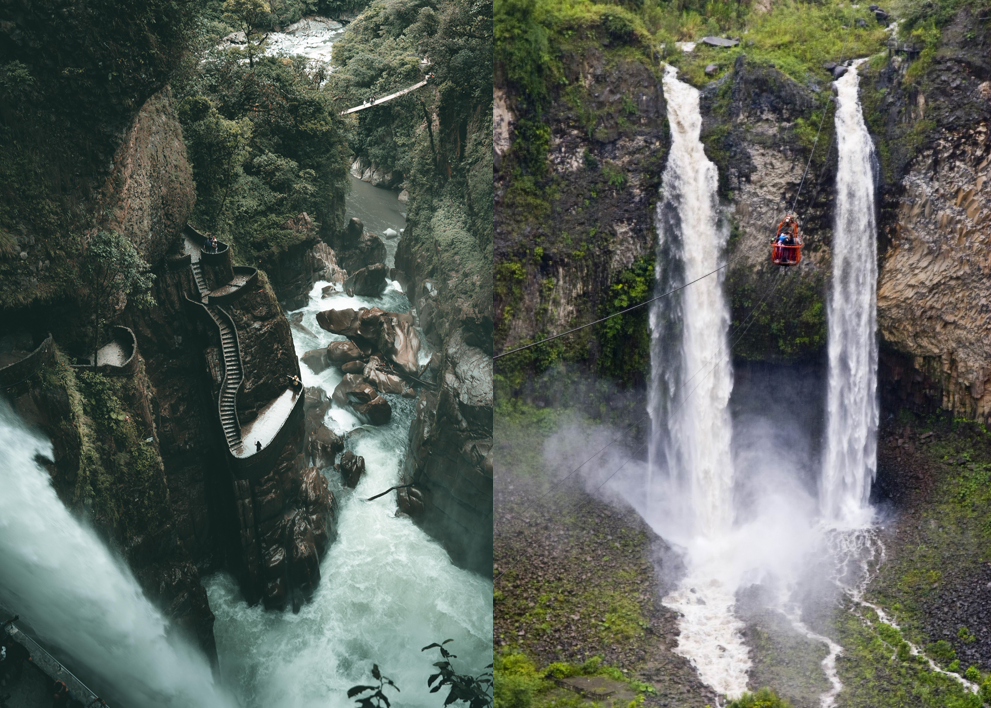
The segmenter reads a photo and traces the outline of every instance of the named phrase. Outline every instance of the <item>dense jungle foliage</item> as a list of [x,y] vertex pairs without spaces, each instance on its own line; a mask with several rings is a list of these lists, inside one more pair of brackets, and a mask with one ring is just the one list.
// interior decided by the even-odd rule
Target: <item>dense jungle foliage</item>
[[[120,135],[147,99],[163,88],[178,67],[192,37],[197,8],[191,0],[151,0],[135,5],[112,0],[73,4],[42,0],[29,3],[5,3],[0,6],[0,310],[75,294],[79,284],[78,256],[83,245],[82,233],[92,222],[101,181],[109,174]],[[32,262],[22,264],[20,256],[26,246],[32,246]]]
[[[266,258],[313,236],[305,230],[286,228],[289,222],[304,211],[329,232],[342,227],[347,179],[344,127],[338,110],[322,87],[326,72],[298,57],[264,56],[266,30],[277,18],[261,0],[231,0],[209,4],[200,21],[196,44],[173,83],[185,140],[197,187],[197,204],[193,223],[233,245],[235,257],[242,262],[265,265]],[[223,45],[221,38],[239,29],[248,35],[248,45]]]
[[491,132],[492,120],[492,4],[469,0],[374,0],[334,47],[334,69],[325,89],[344,105],[352,105],[408,87],[430,74],[428,85],[382,106],[356,113],[349,123],[349,146],[353,155],[383,171],[399,174],[410,195],[406,232],[401,250],[407,254],[406,267],[417,261],[441,289],[439,322],[472,322],[477,345],[491,348],[492,180]]

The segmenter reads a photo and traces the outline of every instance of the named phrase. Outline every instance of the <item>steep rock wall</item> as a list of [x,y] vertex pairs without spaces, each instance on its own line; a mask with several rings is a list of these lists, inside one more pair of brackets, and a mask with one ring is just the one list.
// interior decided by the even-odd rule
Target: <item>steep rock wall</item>
[[991,242],[991,141],[987,135],[991,121],[991,33],[980,19],[965,8],[943,29],[940,44],[929,68],[915,81],[905,81],[911,65],[901,56],[893,56],[885,68],[868,78],[865,114],[872,110],[872,130],[886,160],[879,223],[878,323],[882,346],[882,386],[895,396],[890,403],[925,410],[939,408],[987,423],[991,410],[991,318],[988,255]]
[[[596,318],[615,307],[611,288],[640,261],[652,262],[655,242],[653,211],[670,140],[658,65],[603,34],[598,41],[580,41],[568,46],[561,57],[564,79],[551,90],[551,103],[544,121],[550,133],[546,176],[526,177],[519,175],[516,139],[516,87],[506,82],[497,66],[493,142],[496,157],[495,186],[495,351],[499,352]],[[603,354],[601,342],[580,335],[558,344],[548,358],[576,361],[594,370]],[[501,360],[496,371],[510,377],[514,386],[523,386],[527,372],[544,365],[523,357]],[[642,375],[633,374],[628,383],[642,382]]]
[[451,161],[450,172],[436,168],[432,180],[411,179],[408,222],[397,249],[396,266],[409,277],[405,289],[434,355],[422,376],[435,383],[420,392],[402,466],[402,483],[415,486],[399,493],[399,507],[444,546],[455,563],[485,575],[492,574],[492,415],[492,236],[483,223],[474,230],[470,224],[486,211],[473,200],[488,198],[492,169],[487,137],[491,131],[492,105],[481,105],[471,116],[441,115],[435,133],[442,137],[439,148]]
[[110,213],[100,226],[126,235],[133,242],[142,258],[149,263],[158,263],[185,224],[195,200],[195,190],[191,168],[187,160],[180,126],[174,110],[170,90],[167,86],[144,104],[127,131],[114,158],[114,168],[101,193],[102,211]]

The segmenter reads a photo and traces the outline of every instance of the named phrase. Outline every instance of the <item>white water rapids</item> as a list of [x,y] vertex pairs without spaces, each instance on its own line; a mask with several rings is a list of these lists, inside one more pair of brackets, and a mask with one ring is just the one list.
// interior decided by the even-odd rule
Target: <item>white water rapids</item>
[[0,604],[20,615],[37,638],[71,660],[73,670],[108,688],[127,705],[184,708],[236,707],[236,703],[215,685],[206,657],[169,633],[165,619],[149,602],[125,565],[111,554],[94,532],[70,514],[56,495],[46,471],[34,459],[37,453],[51,458],[52,446],[43,436],[23,424],[5,400],[0,401]]
[[[353,431],[347,447],[365,458],[366,472],[355,490],[342,489],[339,472],[322,469],[338,502],[338,536],[321,560],[321,581],[312,600],[296,615],[245,606],[232,577],[222,573],[205,581],[216,620],[215,628],[222,678],[234,687],[244,707],[287,706],[294,708],[354,706],[345,693],[353,685],[374,683],[371,673],[373,663],[399,686],[401,693],[386,689],[394,705],[433,708],[443,701],[428,692],[427,681],[439,656],[436,650],[421,653],[422,646],[452,638],[447,648],[457,655],[455,670],[478,675],[492,660],[492,581],[453,566],[443,548],[407,518],[397,518],[395,492],[369,503],[361,501],[396,484],[416,401],[386,395],[393,409],[391,422],[384,426],[365,426],[348,410],[332,404],[324,423],[338,434]],[[378,306],[389,311],[408,312],[409,302],[394,282],[380,298],[349,297],[341,292],[322,298],[323,281],[313,286],[308,304],[301,309],[302,325],[292,325],[296,355],[346,338],[323,331],[315,320],[321,310]],[[346,215],[363,219],[366,229],[381,236],[388,227],[399,233],[405,226],[405,211],[394,192],[353,180]],[[320,20],[298,22],[285,34],[271,35],[268,52],[300,53],[317,60],[329,60],[332,44],[343,34],[336,24]],[[303,384],[323,388],[329,397],[344,375],[336,366],[315,374],[301,363]],[[397,239],[386,239],[388,265],[393,265]],[[425,347],[419,356],[422,364],[430,358]]]
[[879,412],[876,389],[878,352],[876,326],[877,255],[874,192],[874,148],[862,116],[858,95],[859,78],[856,63],[836,82],[837,104],[835,118],[838,152],[832,282],[828,306],[828,353],[829,365],[826,448],[820,487],[820,505],[823,518],[830,523],[857,528],[870,522],[869,496],[876,469],[876,443]]
[[[348,447],[365,458],[366,472],[355,490],[342,489],[337,471],[323,470],[339,503],[338,536],[321,560],[321,581],[313,598],[297,615],[245,606],[231,577],[222,573],[206,582],[212,610],[217,616],[215,628],[223,680],[234,687],[245,708],[276,705],[303,708],[354,706],[345,693],[353,685],[374,683],[370,674],[374,663],[401,688],[401,693],[387,692],[397,706],[436,708],[439,694],[430,694],[426,683],[440,654],[420,650],[430,643],[453,639],[446,647],[458,656],[453,665],[463,673],[478,675],[492,660],[492,581],[454,566],[443,549],[408,518],[396,517],[395,493],[370,502],[361,501],[396,484],[416,401],[388,395],[393,408],[392,421],[384,426],[362,426],[349,410],[333,405],[324,422],[337,433],[352,431]],[[318,282],[311,291],[309,304],[300,310],[303,322],[292,327],[297,355],[345,338],[321,330],[315,316],[322,310],[378,306],[390,311],[407,311],[410,305],[394,282],[381,298],[349,297],[341,292],[322,298],[323,282]],[[316,375],[301,364],[304,385],[322,387],[329,397],[344,374],[335,366]],[[421,361],[430,355],[421,351]]]

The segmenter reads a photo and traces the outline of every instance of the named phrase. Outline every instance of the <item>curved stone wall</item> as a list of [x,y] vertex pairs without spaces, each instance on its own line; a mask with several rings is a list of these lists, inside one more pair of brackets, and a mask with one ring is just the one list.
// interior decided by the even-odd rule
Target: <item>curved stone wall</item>
[[[123,326],[114,326],[113,331],[112,342],[122,348],[126,356],[122,364],[80,365],[72,365],[72,369],[90,371],[109,376],[122,376],[131,375],[136,371],[138,359],[138,350],[136,338],[132,330]],[[101,350],[110,345],[104,345]]]
[[211,305],[219,305],[231,303],[239,298],[244,294],[250,291],[250,288],[257,282],[258,272],[256,268],[248,266],[234,266],[233,271],[235,281],[240,275],[244,281],[236,285],[232,282],[212,292],[208,297],[208,303]]
[[0,386],[12,386],[29,378],[51,359],[54,349],[54,342],[50,332],[37,348],[21,360],[0,369]]
[[[303,423],[305,395],[298,395],[292,409],[283,422],[280,428],[266,446],[259,452],[241,458],[232,454],[233,462],[232,468],[237,479],[255,480],[272,470],[283,451],[293,430]],[[294,453],[302,453],[304,440],[301,440],[299,447]],[[248,441],[243,441],[243,445],[248,446]]]

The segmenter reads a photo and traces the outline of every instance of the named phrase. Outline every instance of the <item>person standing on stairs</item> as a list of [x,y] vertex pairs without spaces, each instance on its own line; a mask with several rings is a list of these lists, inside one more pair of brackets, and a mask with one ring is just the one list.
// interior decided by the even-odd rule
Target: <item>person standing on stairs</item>
[[256,440],[256,444],[255,442],[256,448],[256,452],[260,452],[262,448],[262,446],[261,442]]

